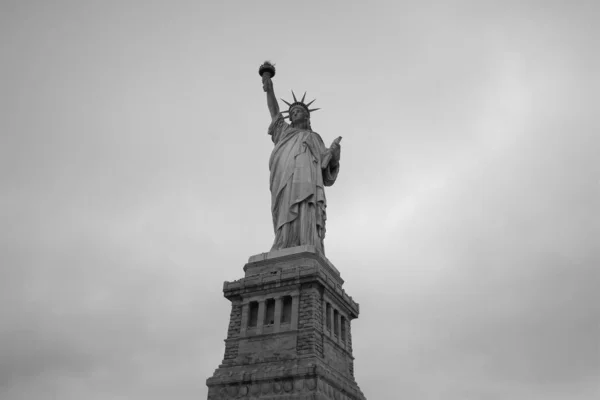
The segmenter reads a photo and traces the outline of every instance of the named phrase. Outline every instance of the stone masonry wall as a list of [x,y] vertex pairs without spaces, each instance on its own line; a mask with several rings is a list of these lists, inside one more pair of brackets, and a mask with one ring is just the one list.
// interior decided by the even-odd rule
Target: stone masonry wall
[[[346,323],[347,325],[346,331],[348,332],[346,334],[347,338],[347,347],[350,353],[352,354],[352,341],[351,324],[351,320],[348,319]],[[354,377],[354,364],[353,359],[349,359],[349,371],[351,376]]]
[[242,309],[242,305],[241,301],[237,300],[232,302],[232,306],[230,316],[230,322],[229,324],[227,338],[230,338],[238,336],[240,332],[241,326]]
[[298,327],[299,331],[297,351],[298,355],[311,354],[323,356],[323,342],[321,337],[323,328],[322,323],[323,320],[321,298],[321,293],[318,285],[313,283],[303,285],[300,292],[298,320]]
[[351,321],[352,320],[348,319],[346,321],[346,326],[347,346],[348,350],[352,353],[352,340],[351,325]]
[[[240,300],[232,301],[232,306],[230,316],[230,322],[229,324],[227,338],[230,339],[239,335],[241,326],[242,304]],[[223,362],[225,364],[230,364],[234,362],[238,355],[238,347],[239,345],[237,341],[227,340],[225,344],[225,354]]]

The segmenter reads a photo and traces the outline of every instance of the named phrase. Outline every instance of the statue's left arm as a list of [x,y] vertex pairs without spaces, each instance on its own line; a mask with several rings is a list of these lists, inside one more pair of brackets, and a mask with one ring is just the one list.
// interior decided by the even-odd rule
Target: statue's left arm
[[341,147],[340,142],[342,138],[338,136],[333,142],[329,149],[326,150],[322,161],[323,180],[324,186],[331,186],[335,181],[339,172],[339,163],[341,152]]

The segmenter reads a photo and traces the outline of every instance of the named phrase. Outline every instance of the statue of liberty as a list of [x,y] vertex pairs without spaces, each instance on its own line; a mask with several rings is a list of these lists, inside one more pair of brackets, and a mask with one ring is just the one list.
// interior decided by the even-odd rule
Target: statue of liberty
[[[266,93],[268,107],[272,120],[268,130],[274,144],[274,148],[269,160],[270,177],[271,207],[275,237],[271,250],[275,250],[304,245],[312,245],[324,254],[323,240],[325,236],[326,210],[326,200],[324,187],[333,185],[339,172],[340,148],[341,137],[336,138],[330,147],[326,148],[320,136],[312,130],[310,122],[310,113],[319,109],[308,109],[314,100],[307,104],[304,103],[306,92],[299,102],[292,90],[293,104],[281,99],[288,105],[289,110],[281,112],[274,92],[272,78],[275,74],[275,67],[266,61],[259,70],[263,83],[263,88]],[[290,120],[289,124],[285,121],[286,117]],[[285,118],[282,113],[288,114]]]

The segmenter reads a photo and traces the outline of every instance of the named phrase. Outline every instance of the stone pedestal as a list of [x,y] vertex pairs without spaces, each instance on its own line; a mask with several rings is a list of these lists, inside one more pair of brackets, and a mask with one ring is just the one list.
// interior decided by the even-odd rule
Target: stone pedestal
[[360,400],[365,399],[354,378],[354,358],[352,354],[351,321],[358,317],[359,307],[342,289],[343,281],[338,270],[319,252],[312,246],[300,246],[250,257],[249,261],[244,267],[245,277],[237,281],[224,283],[224,296],[231,301],[232,306],[223,362],[207,382],[209,390],[208,400],[241,399],[265,399]]

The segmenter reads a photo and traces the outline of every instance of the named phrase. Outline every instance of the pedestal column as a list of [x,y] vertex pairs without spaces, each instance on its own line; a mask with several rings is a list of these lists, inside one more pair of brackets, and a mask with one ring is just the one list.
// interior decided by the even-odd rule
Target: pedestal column
[[249,306],[249,302],[244,302],[242,305],[242,313],[241,318],[240,335],[242,336],[246,336],[248,323]]
[[261,300],[260,302],[259,300],[258,314],[256,332],[257,334],[261,334],[263,330],[265,315],[265,300]]
[[275,299],[274,322],[274,330],[272,330],[276,333],[279,332],[280,328],[281,321],[281,317],[283,301],[282,297],[278,297]]
[[291,324],[291,329],[294,330],[298,329],[298,325],[299,305],[299,294],[296,294],[292,295],[292,303]]

